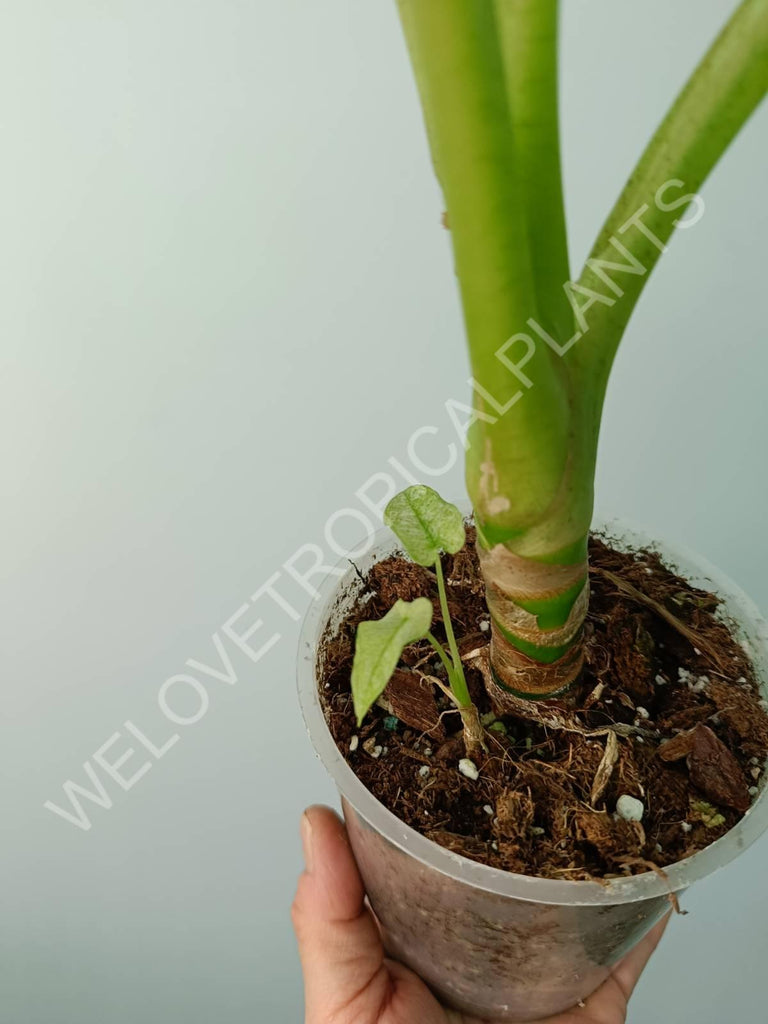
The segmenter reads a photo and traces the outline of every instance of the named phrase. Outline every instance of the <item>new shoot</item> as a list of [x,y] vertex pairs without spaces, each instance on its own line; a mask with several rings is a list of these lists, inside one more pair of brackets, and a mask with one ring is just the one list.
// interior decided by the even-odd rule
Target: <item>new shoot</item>
[[459,509],[443,499],[431,487],[415,485],[396,495],[385,508],[384,520],[401,542],[406,552],[415,563],[433,570],[436,577],[440,609],[448,650],[444,647],[431,631],[433,612],[432,602],[425,596],[410,602],[398,600],[381,620],[363,622],[358,626],[351,680],[351,687],[358,726],[371,707],[383,693],[396,668],[405,647],[425,638],[434,649],[446,672],[449,686],[443,690],[453,702],[462,719],[467,756],[472,757],[485,748],[483,730],[477,710],[471,699],[449,612],[445,580],[441,560],[441,553],[456,554],[467,543],[463,517]]

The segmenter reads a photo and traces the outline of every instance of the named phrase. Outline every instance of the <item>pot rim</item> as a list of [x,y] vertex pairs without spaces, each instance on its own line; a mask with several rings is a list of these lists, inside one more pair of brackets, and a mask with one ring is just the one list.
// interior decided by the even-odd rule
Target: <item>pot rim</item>
[[[652,871],[628,877],[595,881],[553,879],[517,874],[464,858],[426,838],[391,812],[362,784],[339,751],[328,728],[319,697],[315,671],[317,652],[329,619],[339,597],[358,577],[348,557],[343,557],[323,580],[304,618],[300,633],[297,670],[299,702],[312,745],[340,792],[360,816],[391,843],[427,867],[473,887],[520,900],[557,905],[615,905],[662,897],[682,890],[724,866],[753,844],[768,827],[768,789],[765,785],[744,817],[725,835],[705,849],[664,869],[664,877]],[[723,607],[754,662],[763,695],[768,695],[768,626],[755,604],[734,582],[705,559],[681,545],[652,540],[646,532],[624,520],[596,518],[591,532],[606,533],[614,543],[634,548],[654,548],[666,563],[696,585],[704,585],[722,599]],[[370,538],[366,552],[354,555],[355,564],[364,571],[375,562],[400,549],[396,537],[385,527]],[[466,514],[472,514],[466,501],[458,503]]]

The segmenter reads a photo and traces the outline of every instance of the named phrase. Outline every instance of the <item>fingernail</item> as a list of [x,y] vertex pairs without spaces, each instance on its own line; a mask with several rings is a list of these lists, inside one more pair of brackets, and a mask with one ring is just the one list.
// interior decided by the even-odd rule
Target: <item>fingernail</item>
[[301,819],[301,836],[306,870],[311,874],[313,867],[313,827],[308,814],[304,812]]

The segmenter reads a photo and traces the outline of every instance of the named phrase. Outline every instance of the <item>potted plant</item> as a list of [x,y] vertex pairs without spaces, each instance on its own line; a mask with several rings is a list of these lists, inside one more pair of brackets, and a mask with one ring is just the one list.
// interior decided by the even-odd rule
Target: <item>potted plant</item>
[[766,625],[739,589],[697,558],[621,528],[610,543],[591,536],[597,439],[611,364],[635,303],[675,228],[696,222],[699,187],[768,88],[768,0],[742,1],[665,117],[608,216],[579,278],[570,278],[557,132],[557,0],[398,0],[446,208],[468,337],[473,396],[465,466],[471,509],[457,509],[429,488],[414,486],[391,501],[384,518],[392,530],[377,541],[367,560],[330,579],[305,622],[300,663],[300,696],[312,740],[341,791],[353,849],[391,952],[417,970],[450,1006],[499,1019],[530,1020],[570,1007],[598,986],[616,959],[642,937],[682,889],[737,854],[768,825],[760,784],[768,746],[768,722],[761,693],[768,685]]

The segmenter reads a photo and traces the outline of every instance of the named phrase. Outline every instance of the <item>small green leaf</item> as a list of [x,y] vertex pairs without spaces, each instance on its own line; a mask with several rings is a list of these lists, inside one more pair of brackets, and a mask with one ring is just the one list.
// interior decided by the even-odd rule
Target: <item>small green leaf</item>
[[424,596],[409,602],[398,600],[381,620],[361,622],[357,629],[355,651],[351,677],[351,686],[358,727],[372,705],[384,691],[396,667],[404,648],[425,635],[431,625],[433,609],[430,600]]
[[462,513],[456,506],[447,502],[433,489],[424,485],[414,485],[401,492],[391,499],[384,512],[384,523],[392,529],[413,561],[423,566],[432,566],[437,560],[441,550],[454,554],[464,546],[466,538]]

